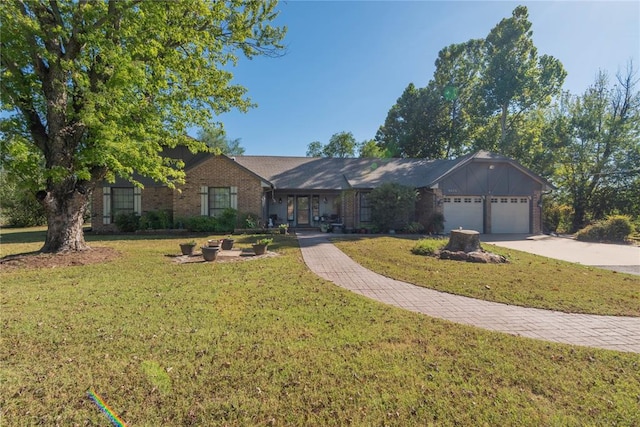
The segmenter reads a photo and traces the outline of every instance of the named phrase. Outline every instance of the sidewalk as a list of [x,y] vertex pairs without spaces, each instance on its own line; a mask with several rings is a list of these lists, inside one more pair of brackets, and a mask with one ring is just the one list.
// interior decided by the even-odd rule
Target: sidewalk
[[514,335],[561,343],[640,353],[640,318],[574,314],[508,305],[449,294],[416,286],[382,276],[359,265],[329,242],[326,234],[310,232],[297,233],[297,236],[304,260],[308,267],[319,276],[351,291],[381,302],[434,317]]

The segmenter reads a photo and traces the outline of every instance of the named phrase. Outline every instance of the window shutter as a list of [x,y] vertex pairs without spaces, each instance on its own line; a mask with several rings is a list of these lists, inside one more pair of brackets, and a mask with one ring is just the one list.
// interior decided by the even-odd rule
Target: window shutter
[[105,186],[103,188],[103,224],[111,224],[111,187]]
[[201,193],[201,215],[206,216],[208,216],[208,212],[209,208],[208,203],[208,187],[204,186],[201,186],[200,195]]
[[237,210],[238,198],[238,187],[232,187],[234,186],[230,187],[230,207]]
[[137,187],[134,187],[134,212],[138,215],[142,215],[141,200],[141,188]]

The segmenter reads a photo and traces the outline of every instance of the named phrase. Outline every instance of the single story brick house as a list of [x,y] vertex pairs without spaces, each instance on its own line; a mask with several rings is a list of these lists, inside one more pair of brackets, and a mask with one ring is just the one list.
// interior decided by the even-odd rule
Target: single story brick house
[[114,231],[113,219],[119,212],[135,212],[139,214],[160,210],[170,211],[175,219],[201,215],[216,216],[229,206],[243,213],[252,213],[262,225],[286,223],[293,227],[319,227],[323,221],[338,223],[347,229],[364,227],[370,224],[371,212],[367,197],[371,190],[386,182],[393,182],[415,188],[419,195],[414,220],[426,226],[432,213],[443,213],[445,220],[445,232],[459,228],[478,230],[482,233],[542,233],[541,213],[542,195],[553,188],[549,183],[514,160],[494,153],[481,151],[454,159],[423,160],[412,159],[330,158],[260,156],[230,157],[205,153],[191,154],[184,146],[167,153],[167,157],[180,158],[185,162],[186,181],[177,191],[149,180],[140,179],[145,188],[140,189],[123,180],[99,185],[94,193],[92,226],[95,231]]

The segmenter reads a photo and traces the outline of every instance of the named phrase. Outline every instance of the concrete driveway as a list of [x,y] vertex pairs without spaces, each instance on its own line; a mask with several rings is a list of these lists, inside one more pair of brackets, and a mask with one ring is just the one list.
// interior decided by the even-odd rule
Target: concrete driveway
[[505,234],[481,235],[481,242],[491,243],[500,246],[560,260],[632,274],[640,275],[640,247],[625,245],[582,242],[569,238],[543,235]]

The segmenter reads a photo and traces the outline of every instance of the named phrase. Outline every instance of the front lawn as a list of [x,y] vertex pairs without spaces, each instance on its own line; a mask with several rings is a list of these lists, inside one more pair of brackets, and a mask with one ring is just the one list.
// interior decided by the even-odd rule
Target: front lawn
[[[101,264],[40,269],[0,269],[2,333],[0,337],[0,413],[2,426],[49,425],[110,425],[86,393],[92,388],[131,426],[363,425],[421,426],[430,425],[639,425],[640,359],[638,354],[574,347],[494,333],[431,318],[378,303],[334,286],[306,270],[294,237],[277,236],[270,248],[280,256],[243,262],[177,264],[166,254],[178,254],[180,237],[90,237],[92,246],[108,247],[120,252],[120,258]],[[2,255],[37,250],[41,244],[25,235],[18,239],[2,231]],[[247,248],[255,237],[237,238],[236,245]],[[203,243],[210,235],[196,238]]]
[[[360,264],[383,275],[436,290],[492,301],[567,312],[609,315],[640,316],[640,276],[620,273],[561,261],[482,243],[485,250],[505,256],[510,262],[506,264],[478,264],[447,260],[440,260],[432,257],[411,254],[411,249],[415,246],[417,237],[405,236],[381,236],[372,238],[348,237],[334,240],[334,244]],[[441,242],[446,245],[447,240]]]

